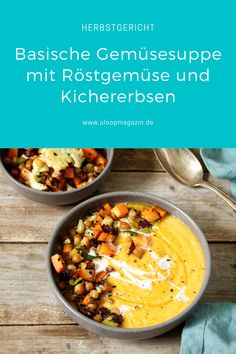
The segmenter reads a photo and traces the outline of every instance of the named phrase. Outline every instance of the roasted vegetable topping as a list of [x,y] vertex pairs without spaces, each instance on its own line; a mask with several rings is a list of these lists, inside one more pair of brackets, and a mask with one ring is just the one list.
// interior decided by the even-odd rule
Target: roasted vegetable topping
[[[117,254],[119,247],[116,243],[116,239],[118,235],[130,238],[128,245],[127,254],[133,257],[142,258],[149,248],[151,241],[152,228],[160,218],[165,216],[166,212],[157,206],[143,205],[128,203],[117,204],[112,207],[109,203],[105,203],[102,208],[94,212],[88,212],[88,215],[78,220],[78,224],[70,227],[59,243],[57,248],[59,251],[50,258],[55,271],[55,279],[59,287],[66,299],[82,313],[88,317],[109,326],[122,326],[123,320],[123,315],[116,309],[109,309],[103,306],[103,299],[112,295],[113,288],[109,282],[109,276],[114,270],[112,266],[107,266],[102,270],[96,267],[96,261],[102,258],[111,259]],[[95,154],[91,149],[84,149],[89,161],[93,161]],[[71,175],[71,171],[68,170],[65,172]]]
[[[78,148],[64,149],[53,149],[49,148],[33,149],[17,149],[8,149],[7,155],[4,159],[4,163],[11,174],[21,182],[36,190],[43,190],[52,192],[61,191],[67,191],[76,188],[80,188],[92,181],[103,171],[107,163],[106,158],[94,149],[82,149]],[[80,231],[83,232],[83,225],[80,225]]]

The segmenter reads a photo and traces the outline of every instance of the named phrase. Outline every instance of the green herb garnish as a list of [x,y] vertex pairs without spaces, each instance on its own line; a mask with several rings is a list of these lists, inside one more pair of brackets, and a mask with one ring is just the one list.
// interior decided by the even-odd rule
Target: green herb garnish
[[118,327],[120,325],[118,323],[110,320],[106,320],[102,321],[103,324],[114,327]]
[[140,233],[150,234],[151,233],[151,229],[149,228],[142,228],[144,229],[140,229]]
[[77,285],[78,283],[82,281],[82,278],[78,278],[76,279],[70,279],[69,282],[70,285],[73,286]]
[[97,254],[93,256],[93,255],[88,254],[88,252],[86,248],[82,246],[76,246],[76,250],[78,250],[82,251],[82,258],[83,256],[84,260],[91,261],[97,258],[101,258],[101,256],[97,255]]
[[18,157],[20,158],[17,158],[15,162],[11,164],[14,166],[16,166],[20,165],[20,164],[25,162],[26,160],[27,162],[27,158],[22,157]]
[[86,254],[83,256],[85,260],[87,260],[91,261],[95,259],[99,259],[102,258],[102,257],[96,254],[95,256],[91,255],[87,253],[88,254]]
[[128,233],[132,236],[133,234],[133,236],[138,235],[138,232],[129,230],[122,230],[121,233]]

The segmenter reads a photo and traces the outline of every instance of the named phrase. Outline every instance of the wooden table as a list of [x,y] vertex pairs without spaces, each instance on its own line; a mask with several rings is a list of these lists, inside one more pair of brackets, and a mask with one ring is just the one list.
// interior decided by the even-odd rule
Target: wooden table
[[[0,326],[0,352],[5,354],[22,353],[78,353],[83,354],[94,353],[117,354],[126,352],[139,353],[179,353],[181,326],[165,335],[141,342],[123,342],[107,338],[99,337],[78,326],[59,307],[49,286],[45,268],[45,259],[47,242],[56,223],[71,207],[51,207],[32,202],[14,191],[0,175]],[[118,149],[115,154],[115,159],[112,173],[100,192],[127,190],[150,192],[173,201],[194,218],[204,232],[210,244],[212,255],[213,267],[211,280],[205,295],[203,301],[236,301],[236,245],[235,216],[233,211],[223,201],[210,191],[185,187],[176,182],[165,173],[155,160],[152,150],[144,149],[135,150],[131,149]],[[225,191],[230,194],[229,183],[211,178],[213,182]]]

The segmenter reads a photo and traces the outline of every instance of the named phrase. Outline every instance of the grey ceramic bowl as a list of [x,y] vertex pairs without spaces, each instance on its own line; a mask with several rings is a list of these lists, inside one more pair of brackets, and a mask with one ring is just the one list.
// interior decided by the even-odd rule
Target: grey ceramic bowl
[[51,205],[63,205],[72,204],[85,199],[93,194],[104,182],[110,171],[113,159],[114,153],[114,149],[104,149],[104,154],[107,158],[108,162],[105,168],[100,175],[99,175],[90,183],[78,189],[74,189],[70,191],[58,192],[37,191],[31,188],[16,180],[7,170],[3,163],[2,158],[4,154],[4,149],[1,150],[0,167],[3,174],[7,179],[12,186],[15,189],[26,197],[37,202],[46,204]]
[[[154,195],[144,193],[128,192],[113,192],[108,194],[99,195],[83,202],[72,209],[59,223],[56,227],[48,246],[47,257],[47,269],[49,281],[59,303],[68,314],[72,318],[83,327],[97,334],[111,337],[119,339],[124,339],[141,340],[160,335],[172,329],[184,320],[190,313],[200,300],[207,286],[209,280],[211,267],[211,259],[208,244],[204,235],[200,229],[190,217],[176,206],[170,202]],[[206,269],[204,281],[200,290],[193,302],[181,313],[169,320],[160,324],[148,327],[131,329],[111,327],[104,325],[88,318],[73,308],[64,298],[61,294],[55,283],[51,264],[50,260],[50,256],[55,253],[54,249],[59,238],[72,224],[77,222],[80,217],[85,215],[89,209],[95,209],[101,206],[105,202],[109,202],[112,204],[126,201],[156,204],[165,209],[171,214],[175,216],[191,229],[201,244],[205,258]]]

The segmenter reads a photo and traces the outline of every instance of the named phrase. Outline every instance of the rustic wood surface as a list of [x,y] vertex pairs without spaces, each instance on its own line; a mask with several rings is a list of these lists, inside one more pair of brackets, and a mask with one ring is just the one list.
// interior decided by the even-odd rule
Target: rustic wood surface
[[[50,207],[36,203],[26,199],[15,191],[0,175],[0,292],[1,296],[0,309],[0,353],[33,353],[86,353],[100,354],[121,353],[131,351],[139,354],[143,353],[172,354],[179,353],[180,343],[181,326],[165,335],[141,342],[128,341],[124,342],[97,336],[88,332],[75,324],[58,305],[48,284],[45,266],[45,257],[48,240],[56,223],[71,207]],[[112,172],[100,192],[119,190],[133,190],[153,193],[170,200],[177,204],[196,220],[204,232],[210,244],[213,264],[212,278],[202,301],[236,301],[236,247],[235,214],[222,200],[209,191],[201,189],[193,189],[180,185],[165,173],[156,161],[152,150],[144,149],[118,149],[115,154],[115,158]],[[210,180],[230,195],[229,185],[226,181],[218,180],[210,176]],[[199,158],[199,152],[195,148],[194,152]],[[209,177],[206,171],[206,178]]]

